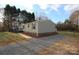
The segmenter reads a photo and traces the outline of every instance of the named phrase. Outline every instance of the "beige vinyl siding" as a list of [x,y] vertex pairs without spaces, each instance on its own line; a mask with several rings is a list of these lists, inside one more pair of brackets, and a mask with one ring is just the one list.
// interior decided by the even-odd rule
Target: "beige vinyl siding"
[[55,27],[55,24],[49,20],[46,21],[38,22],[38,32],[41,33],[52,32],[56,32],[57,31]]

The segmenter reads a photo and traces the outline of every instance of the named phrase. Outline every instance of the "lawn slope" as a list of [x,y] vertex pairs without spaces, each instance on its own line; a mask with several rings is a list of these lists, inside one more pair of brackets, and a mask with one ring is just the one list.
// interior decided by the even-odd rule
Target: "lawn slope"
[[0,46],[7,45],[7,44],[16,43],[22,41],[27,40],[29,40],[21,36],[17,33],[5,32],[0,32]]

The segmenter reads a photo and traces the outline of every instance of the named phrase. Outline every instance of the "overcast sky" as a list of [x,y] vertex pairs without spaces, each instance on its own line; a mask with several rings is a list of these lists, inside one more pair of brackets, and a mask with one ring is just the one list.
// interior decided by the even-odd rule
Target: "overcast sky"
[[[15,5],[16,7],[21,9],[22,11],[24,9],[28,11],[29,12],[34,12],[36,16],[38,16],[42,15],[46,16],[50,19],[56,23],[60,21],[62,22],[69,17],[72,12],[76,10],[79,10],[79,5],[77,4],[71,4],[73,3],[68,4],[67,5],[68,2],[67,1],[68,0],[61,0],[63,2],[60,2],[60,0],[56,0],[58,1],[54,0],[56,1],[50,0],[0,0],[0,8],[4,8],[6,4],[10,4],[11,6]],[[60,4],[66,1],[67,2],[66,4]],[[75,3],[75,1],[73,0],[71,1]],[[76,0],[76,1],[77,1],[78,0]]]

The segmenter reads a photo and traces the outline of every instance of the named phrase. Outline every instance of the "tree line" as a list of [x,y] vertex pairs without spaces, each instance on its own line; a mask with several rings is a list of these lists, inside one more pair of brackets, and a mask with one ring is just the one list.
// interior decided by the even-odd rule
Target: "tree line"
[[66,19],[63,23],[59,22],[56,24],[56,29],[57,27],[58,31],[74,31],[77,32],[75,31],[79,32],[79,25],[77,24],[73,24],[72,21],[71,21],[68,19]]

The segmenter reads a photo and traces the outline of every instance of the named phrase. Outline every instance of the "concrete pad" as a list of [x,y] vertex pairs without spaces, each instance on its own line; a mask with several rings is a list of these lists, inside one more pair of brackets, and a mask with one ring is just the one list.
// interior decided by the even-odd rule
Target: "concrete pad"
[[26,35],[25,35],[21,33],[18,34],[24,37],[24,38],[31,39],[33,37]]

